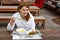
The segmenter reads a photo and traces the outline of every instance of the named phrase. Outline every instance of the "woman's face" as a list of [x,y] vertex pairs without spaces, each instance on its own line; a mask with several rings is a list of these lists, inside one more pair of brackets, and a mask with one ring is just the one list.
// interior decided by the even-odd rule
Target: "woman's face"
[[28,8],[24,6],[25,7],[23,7],[19,10],[22,16],[27,16],[29,12],[29,9]]

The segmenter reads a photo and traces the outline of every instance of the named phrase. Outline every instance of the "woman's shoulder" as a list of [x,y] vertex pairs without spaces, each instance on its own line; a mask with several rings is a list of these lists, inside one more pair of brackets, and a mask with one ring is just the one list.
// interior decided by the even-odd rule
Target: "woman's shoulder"
[[18,15],[20,13],[18,12],[17,12],[12,15]]
[[13,17],[19,17],[19,12],[17,12],[13,14]]

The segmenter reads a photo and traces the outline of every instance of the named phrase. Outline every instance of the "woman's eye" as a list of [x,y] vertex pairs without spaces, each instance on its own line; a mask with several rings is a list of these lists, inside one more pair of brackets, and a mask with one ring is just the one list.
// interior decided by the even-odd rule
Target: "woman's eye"
[[25,10],[28,11],[28,10],[29,9]]

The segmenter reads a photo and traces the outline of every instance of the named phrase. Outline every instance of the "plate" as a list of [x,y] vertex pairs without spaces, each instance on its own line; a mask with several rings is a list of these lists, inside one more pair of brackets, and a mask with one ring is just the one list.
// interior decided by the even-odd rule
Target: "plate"
[[39,34],[39,31],[37,30],[29,30],[28,32],[27,30],[27,35],[30,36],[34,36]]

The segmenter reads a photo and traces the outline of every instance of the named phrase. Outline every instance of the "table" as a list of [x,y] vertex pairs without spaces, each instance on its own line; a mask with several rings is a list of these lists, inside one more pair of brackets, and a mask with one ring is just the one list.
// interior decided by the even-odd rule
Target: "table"
[[[18,40],[16,39],[21,40],[42,40],[41,34],[42,35],[41,33],[33,36],[25,36],[27,35],[23,36],[21,36],[14,34],[16,35],[12,34],[11,33],[12,37],[12,40]],[[16,31],[12,31],[15,32],[16,34]]]
[[[17,12],[18,10],[18,6],[0,6],[0,12]],[[29,6],[29,10],[32,12],[36,12],[36,16],[39,16],[39,11],[40,9],[36,6]]]
[[12,16],[0,16],[0,23],[8,23],[10,20]]
[[35,12],[36,14],[36,16],[40,16],[39,15],[40,8],[39,8],[36,6],[30,6],[29,8],[31,12]]
[[[10,32],[6,30],[0,30],[0,40],[12,40],[12,36],[11,35],[12,31]],[[31,40],[31,39],[30,38],[30,40]],[[42,39],[41,38],[41,40],[42,40]]]
[[12,38],[10,34],[12,33],[10,32],[9,32],[6,30],[0,30],[0,40],[11,40]]
[[[40,29],[44,29],[45,27],[45,21],[46,21],[44,16],[34,16],[35,22],[37,24],[39,24],[35,26]],[[38,27],[38,25],[39,25],[39,26]]]
[[[43,29],[45,30],[41,30],[39,31],[43,34],[42,37],[43,39],[41,40],[60,40],[60,30],[47,29]],[[12,38],[10,34],[12,33],[6,30],[0,30],[0,40],[11,40]]]
[[46,2],[44,2],[46,9],[47,7],[50,11],[51,9],[54,10],[56,6]]
[[[20,1],[20,2],[16,0],[2,0],[1,4],[2,2],[2,5],[18,5],[23,2]],[[31,4],[32,6],[34,2],[33,1],[29,1],[27,2],[26,3],[30,6]]]
[[[45,25],[45,17],[41,16],[34,16],[35,22],[41,22],[43,25],[43,29]],[[9,22],[12,16],[0,16],[0,22],[5,23]]]

